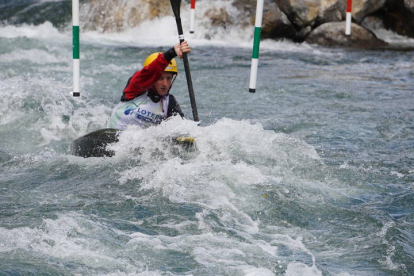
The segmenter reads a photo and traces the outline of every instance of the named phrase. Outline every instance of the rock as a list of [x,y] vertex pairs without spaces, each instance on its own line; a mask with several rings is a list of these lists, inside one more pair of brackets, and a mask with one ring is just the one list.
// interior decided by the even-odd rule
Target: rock
[[414,14],[414,0],[404,0],[404,4],[407,9],[408,10],[412,13]]
[[[345,25],[346,0],[265,0],[263,17],[262,38],[270,38],[274,39],[287,38],[299,42],[306,40],[313,41],[318,41],[322,44],[333,45],[357,45],[363,38],[354,36],[363,35],[362,31],[357,30],[351,37],[344,37],[340,35],[345,27],[338,27],[338,32],[334,29],[335,24],[325,25],[329,23],[339,22],[340,26]],[[102,32],[119,32],[138,25],[145,21],[173,14],[169,1],[163,0],[88,0],[82,5],[81,14],[81,27],[86,30],[96,30]],[[414,37],[414,0],[353,0],[353,21],[367,29],[373,30],[384,27],[401,35]],[[257,0],[229,0],[227,1],[204,1],[205,8],[202,16],[208,17],[205,21],[208,31],[204,36],[211,37],[224,32],[222,30],[235,25],[237,29],[246,31],[254,25],[256,10]],[[371,39],[366,35],[369,47],[377,45],[379,40]],[[182,1],[182,6],[186,5],[189,1]],[[321,31],[326,31],[327,35],[322,35]]]
[[[287,17],[272,0],[268,0],[264,2],[262,29],[261,38],[273,38],[271,39],[289,38],[294,39],[296,35],[296,32],[291,23]],[[238,0],[233,2],[233,6],[246,13],[246,16],[250,18],[250,24],[254,27],[256,11],[257,0]]]
[[263,18],[263,22],[262,33],[263,37],[277,39],[284,38],[288,38],[295,39],[296,33],[294,28],[291,23],[287,17],[278,7],[275,3],[269,3],[269,9],[264,12]]
[[213,26],[218,27],[223,27],[225,30],[229,24],[230,26],[233,22],[230,15],[228,13],[225,9],[221,7],[222,8],[213,8],[206,11],[204,15],[210,19],[212,27]]
[[384,22],[385,28],[393,31],[400,35],[411,37],[414,37],[414,14],[410,8],[413,4],[414,0],[387,0],[387,1],[382,10],[381,15]]
[[387,0],[355,0],[353,1],[352,12],[352,16],[354,20],[358,23],[359,23],[368,15],[377,11],[382,8]]
[[365,17],[363,21],[361,22],[361,26],[367,29],[372,31],[381,29],[385,29],[384,23],[381,17],[371,15],[366,17]]
[[345,35],[345,22],[333,22],[331,23],[326,23],[313,30],[309,35],[305,41],[311,44],[318,44],[324,46],[337,46],[359,48],[369,48],[367,49],[381,48],[387,46],[387,43],[377,38],[374,33],[373,33],[354,23],[352,23],[352,28],[350,36]]
[[321,0],[275,0],[275,1],[282,12],[284,12],[292,23],[296,28],[298,30],[308,26],[312,26],[316,20],[319,14],[321,7]]
[[346,16],[346,1],[340,0],[322,0],[321,2],[321,6],[318,18],[318,25],[329,22],[336,22],[345,20]]
[[[239,1],[235,1],[231,4],[234,6],[239,10],[242,11],[244,11],[248,17],[251,17],[255,15],[256,11],[256,7],[257,3],[256,0],[237,0]],[[269,10],[268,4],[270,3],[269,0],[268,0],[264,2],[264,13],[268,10]]]
[[167,15],[171,15],[172,13],[171,7],[169,1],[158,0],[148,1],[136,0],[124,1],[102,0],[90,0],[88,3],[82,6],[82,17],[84,24],[82,27],[89,30],[97,30],[103,32],[123,31],[127,27],[135,27],[145,20],[149,20]]

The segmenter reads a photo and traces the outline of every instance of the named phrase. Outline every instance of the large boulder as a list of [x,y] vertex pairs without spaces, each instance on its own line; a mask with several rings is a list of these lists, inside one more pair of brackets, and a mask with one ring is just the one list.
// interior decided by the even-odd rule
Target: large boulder
[[[272,39],[289,38],[294,39],[296,32],[291,23],[287,17],[272,0],[266,0],[264,3],[263,17],[262,26],[262,38],[274,38]],[[257,0],[237,0],[233,2],[233,6],[234,6],[240,10],[245,12],[246,16],[250,18],[250,24],[254,25],[255,21],[256,13]]]
[[[300,29],[310,26],[321,24],[327,22],[335,22],[344,20],[346,11],[346,0],[275,0],[279,7],[287,16],[293,24],[295,26]],[[352,12],[354,18],[356,22],[361,22],[364,17],[380,9],[384,5],[387,0],[354,0]],[[406,0],[410,2],[414,0]]]
[[377,11],[383,7],[387,0],[354,0],[352,3],[352,16],[354,20],[358,23],[359,23],[368,15]]
[[103,32],[111,32],[122,31],[128,27],[134,27],[140,24],[141,22],[163,16],[172,14],[171,6],[169,1],[161,0],[146,1],[138,0],[119,1],[107,0],[91,0],[84,5],[81,8],[83,23],[83,28],[91,30],[97,30]]
[[279,8],[284,12],[295,27],[299,30],[304,28],[308,26],[312,26],[318,17],[320,11],[321,5],[321,0],[275,0]]
[[329,22],[337,22],[345,20],[346,14],[346,1],[342,0],[323,0],[325,1],[321,1],[321,5],[317,22],[319,24],[318,25]]
[[385,29],[385,26],[382,17],[377,16],[373,15],[368,15],[370,16],[365,17],[363,21],[361,22],[361,26],[369,30],[374,31],[382,29]]
[[345,35],[345,23],[341,22],[333,22],[331,23],[326,23],[313,30],[309,35],[305,41],[311,44],[318,44],[324,46],[339,46],[343,47],[364,48],[372,49],[386,47],[387,43],[383,41],[378,39],[375,34],[356,24],[352,23],[350,36]]
[[284,13],[280,11],[280,10],[274,2],[270,4],[274,7],[264,13],[263,18],[263,24],[262,31],[263,37],[272,38],[274,39],[287,38],[295,39],[296,35],[296,31],[287,17]]
[[404,0],[404,4],[408,11],[409,10],[414,16],[414,0]]
[[230,25],[234,24],[235,23],[232,17],[224,7],[212,7],[205,12],[204,15],[205,16],[210,19],[211,26],[217,27],[221,27],[225,29]]
[[388,0],[382,9],[381,16],[384,22],[385,28],[389,29],[401,35],[412,37],[414,37],[414,11],[411,9],[414,5],[414,0]]
[[[346,14],[346,8],[347,0],[275,0],[281,11],[285,13],[297,31],[296,35],[297,41],[303,40],[309,33],[313,29],[324,23],[333,22],[340,22],[345,20]],[[353,0],[353,17],[355,21],[359,23],[368,15],[382,8],[387,0]]]

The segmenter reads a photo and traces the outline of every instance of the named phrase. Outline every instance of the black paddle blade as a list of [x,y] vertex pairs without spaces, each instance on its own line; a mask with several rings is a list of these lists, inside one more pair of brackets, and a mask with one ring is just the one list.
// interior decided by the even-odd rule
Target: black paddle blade
[[176,18],[180,18],[180,12],[181,0],[170,0],[172,8],[173,11]]

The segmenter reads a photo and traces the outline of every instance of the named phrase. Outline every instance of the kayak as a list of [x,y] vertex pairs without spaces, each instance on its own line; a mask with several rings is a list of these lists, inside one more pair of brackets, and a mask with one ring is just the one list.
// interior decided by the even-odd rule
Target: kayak
[[[107,149],[107,145],[118,142],[121,130],[110,128],[105,129],[97,130],[78,138],[71,143],[71,151],[73,155],[87,158],[90,157],[112,157],[115,153],[114,151]],[[185,149],[190,150],[195,148],[195,139],[191,137],[185,136],[179,136],[171,139],[171,142],[181,146]]]

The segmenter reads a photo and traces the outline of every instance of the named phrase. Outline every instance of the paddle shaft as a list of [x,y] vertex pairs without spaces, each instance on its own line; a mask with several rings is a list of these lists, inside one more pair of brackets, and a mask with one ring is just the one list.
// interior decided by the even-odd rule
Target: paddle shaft
[[[187,82],[189,93],[192,110],[193,116],[194,121],[199,121],[199,119],[196,104],[193,87],[190,71],[189,63],[188,58],[186,53],[183,53],[183,59],[185,71]],[[180,15],[180,8],[181,0],[170,0],[175,17],[176,20],[179,37],[180,42],[181,44],[184,40],[183,30]]]

